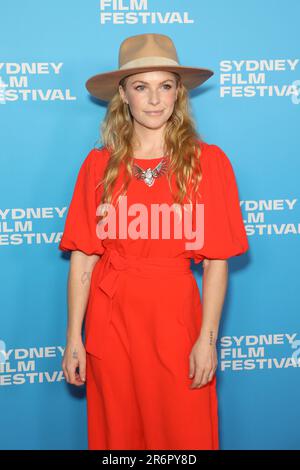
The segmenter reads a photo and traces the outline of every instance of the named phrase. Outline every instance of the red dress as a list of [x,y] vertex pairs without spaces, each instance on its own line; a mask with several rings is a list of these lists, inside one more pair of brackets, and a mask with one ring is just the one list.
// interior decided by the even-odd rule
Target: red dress
[[[184,449],[219,450],[218,421],[218,406],[215,375],[212,381],[200,388],[188,388],[192,381],[189,377],[189,353],[200,332],[202,316],[202,304],[197,283],[190,266],[191,257],[198,264],[205,258],[224,259],[243,254],[249,247],[239,203],[238,189],[233,168],[227,156],[218,146],[202,142],[201,166],[203,174],[199,189],[204,205],[204,244],[200,250],[186,250],[184,238],[180,239],[153,239],[113,238],[99,239],[96,230],[96,210],[100,201],[102,185],[95,187],[101,179],[109,157],[108,149],[92,149],[84,160],[79,172],[66,220],[63,235],[59,246],[59,250],[79,250],[85,253],[102,255],[96,264],[92,274],[90,291],[85,320],[86,378],[88,433],[88,449],[126,449],[167,450]],[[173,203],[166,175],[156,179],[152,187],[133,177],[127,191],[127,206],[141,202],[148,207],[152,203]],[[154,168],[161,159],[134,159],[141,168]],[[121,167],[115,192],[121,187],[123,173]],[[136,218],[136,214],[127,220]]]

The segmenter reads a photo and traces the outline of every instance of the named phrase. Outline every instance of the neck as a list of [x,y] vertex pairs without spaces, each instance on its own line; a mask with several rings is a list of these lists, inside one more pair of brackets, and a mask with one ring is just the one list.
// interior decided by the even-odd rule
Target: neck
[[158,129],[150,129],[140,125],[139,123],[134,125],[134,132],[132,145],[133,149],[134,157],[138,158],[140,155],[143,159],[143,155],[155,157],[159,157],[164,155],[164,126]]

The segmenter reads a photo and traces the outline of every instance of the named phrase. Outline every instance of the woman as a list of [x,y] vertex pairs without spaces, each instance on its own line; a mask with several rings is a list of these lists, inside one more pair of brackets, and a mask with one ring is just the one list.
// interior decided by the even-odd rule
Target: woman
[[[247,252],[248,243],[240,209],[237,186],[233,169],[227,156],[218,146],[204,143],[197,134],[189,111],[188,90],[201,84],[214,73],[207,69],[180,66],[174,44],[168,36],[156,34],[144,34],[127,38],[121,45],[119,55],[119,70],[94,76],[85,83],[92,95],[110,102],[102,128],[103,148],[91,150],[80,168],[59,248],[72,251],[68,284],[69,314],[66,347],[62,365],[66,380],[75,385],[87,384],[88,449],[219,449],[216,379],[217,358],[216,345],[219,323],[227,285],[227,258]],[[191,258],[203,265],[203,303],[190,264]],[[175,221],[193,223],[179,238],[175,236]],[[163,217],[154,219],[152,209],[164,203]],[[173,228],[166,237],[160,228],[159,220]],[[85,345],[80,334],[85,313]],[[190,234],[196,234],[196,243],[188,245]],[[125,224],[119,217],[127,208]],[[139,218],[134,210],[139,203]],[[204,228],[204,242],[199,236]],[[167,209],[175,208],[173,215]]]

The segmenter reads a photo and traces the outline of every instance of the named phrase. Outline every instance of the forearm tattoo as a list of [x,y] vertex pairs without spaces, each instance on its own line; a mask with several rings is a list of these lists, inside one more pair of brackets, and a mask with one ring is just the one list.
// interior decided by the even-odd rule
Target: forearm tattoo
[[214,335],[213,331],[210,331],[209,334],[209,344],[212,345],[214,344]]
[[91,272],[86,271],[84,272],[83,273],[81,277],[81,281],[83,285],[84,284],[89,281],[90,281],[91,273]]

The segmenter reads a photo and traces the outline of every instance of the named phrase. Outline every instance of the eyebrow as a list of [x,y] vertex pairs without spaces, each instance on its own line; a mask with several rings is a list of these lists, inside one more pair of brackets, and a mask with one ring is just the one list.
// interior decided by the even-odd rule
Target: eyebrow
[[[150,84],[149,83],[142,80],[136,80],[130,84],[132,84],[132,85],[138,82],[146,84]],[[174,83],[176,81],[172,79],[168,79],[166,80],[165,80],[161,82],[160,83],[160,84],[170,81]]]

